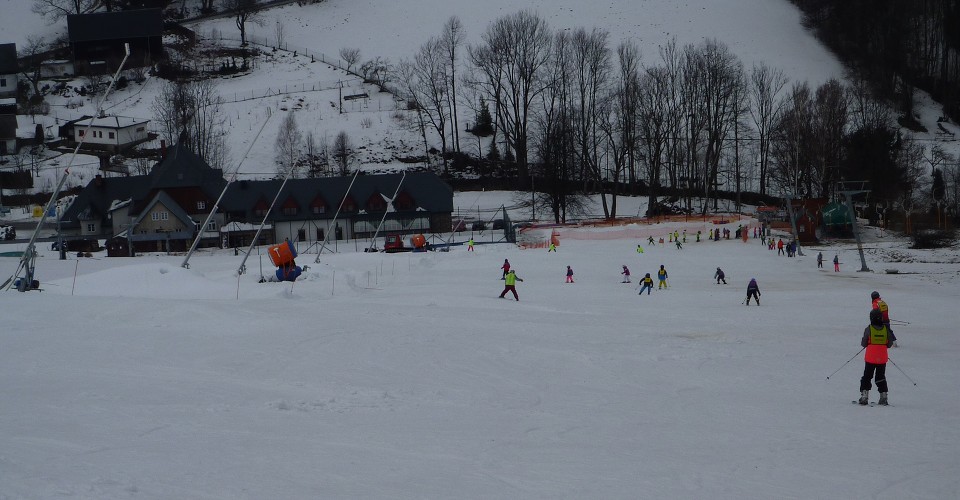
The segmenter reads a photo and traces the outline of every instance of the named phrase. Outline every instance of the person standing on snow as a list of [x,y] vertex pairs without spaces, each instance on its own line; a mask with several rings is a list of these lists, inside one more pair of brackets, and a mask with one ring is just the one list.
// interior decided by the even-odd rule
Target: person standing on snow
[[660,268],[657,273],[659,282],[658,285],[658,290],[669,287],[666,282],[668,276],[666,269],[665,271],[664,265],[660,265]]
[[725,280],[725,274],[720,267],[717,267],[716,272],[714,278],[716,279],[717,285],[721,283],[722,280],[723,284],[728,284]]
[[777,241],[778,256],[785,253],[784,250],[784,244],[782,238]]
[[468,241],[468,246],[467,251],[474,251],[474,242],[473,238],[470,238]]
[[556,244],[553,242],[552,241],[549,245],[548,252],[556,252]]
[[759,305],[759,298],[761,294],[757,283],[755,278],[751,278],[747,288],[747,297],[744,305],[749,305],[751,297],[755,299],[757,305]]
[[[880,293],[874,290],[871,294],[872,304],[871,302],[872,309],[881,311],[882,321],[885,327],[892,333],[889,316],[889,309],[887,303],[880,298]],[[892,347],[898,347],[896,341],[894,341]]]
[[839,261],[838,256],[836,253],[833,259],[834,267],[835,272],[839,272]]
[[630,277],[630,272],[627,266],[623,264],[622,268],[622,272],[623,278],[622,283],[629,283],[631,282]]
[[515,287],[517,281],[525,281],[516,275],[515,270],[511,270],[506,273],[505,280],[505,287],[501,294],[500,294],[499,298],[504,298],[508,291],[512,293],[516,301],[520,301]]
[[860,382],[860,388],[861,396],[857,402],[861,405],[867,405],[871,386],[871,378],[875,381],[877,388],[880,393],[879,405],[887,405],[888,386],[885,376],[885,369],[888,358],[888,349],[896,340],[895,336],[883,323],[882,313],[877,309],[872,309],[869,315],[870,323],[865,329],[861,341],[861,346],[865,348],[864,358],[865,362],[864,372]]
[[644,277],[640,282],[641,287],[638,295],[642,295],[644,290],[646,289],[648,296],[652,290],[653,284],[653,280],[650,275],[650,273],[646,273]]
[[567,266],[566,275],[566,283],[574,283],[573,276],[573,271],[570,265]]
[[823,267],[823,257],[822,252],[818,252],[817,260],[817,264],[818,268],[819,269]]
[[501,280],[504,280],[507,274],[510,270],[511,266],[508,260],[509,259],[505,259],[503,264],[501,268],[503,271]]

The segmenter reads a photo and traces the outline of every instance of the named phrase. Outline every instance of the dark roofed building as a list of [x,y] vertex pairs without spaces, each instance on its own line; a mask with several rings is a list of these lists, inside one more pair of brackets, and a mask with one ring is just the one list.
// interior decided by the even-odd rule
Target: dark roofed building
[[0,155],[14,154],[17,152],[16,143],[17,119],[15,115],[0,114]]
[[162,11],[158,8],[137,10],[67,15],[69,37],[75,70],[79,73],[108,73],[114,71],[125,54],[124,44],[129,44],[131,53],[126,67],[140,67],[150,65],[163,57],[162,37],[163,33]]
[[[201,246],[248,246],[253,235],[249,225],[260,225],[275,196],[278,202],[269,213],[266,234],[259,236],[263,243],[283,241],[285,237],[307,247],[316,241],[370,237],[384,219],[381,234],[448,232],[452,226],[453,190],[432,172],[408,173],[395,200],[390,200],[403,176],[399,174],[359,175],[351,187],[351,177],[290,179],[278,197],[281,180],[238,181],[231,184],[221,200],[217,213],[203,230]],[[205,221],[227,183],[221,170],[212,168],[201,158],[183,146],[175,145],[148,175],[117,178],[94,178],[63,214],[61,226],[68,240],[121,237],[137,251],[184,251],[196,236],[197,227]],[[335,223],[334,218],[344,199],[343,207]]]
[[16,96],[19,69],[17,59],[16,43],[7,43],[5,44],[0,44],[0,98]]

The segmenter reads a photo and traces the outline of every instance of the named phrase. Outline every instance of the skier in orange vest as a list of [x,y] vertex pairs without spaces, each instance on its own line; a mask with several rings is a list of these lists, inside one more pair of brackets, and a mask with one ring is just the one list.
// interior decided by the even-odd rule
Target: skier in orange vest
[[888,349],[896,340],[895,336],[883,323],[882,313],[877,309],[872,309],[869,314],[870,324],[865,329],[861,341],[861,346],[865,348],[865,368],[860,383],[861,398],[857,401],[861,405],[867,405],[871,386],[871,379],[874,379],[880,394],[879,405],[888,405],[888,386],[885,376],[885,370],[888,359]]

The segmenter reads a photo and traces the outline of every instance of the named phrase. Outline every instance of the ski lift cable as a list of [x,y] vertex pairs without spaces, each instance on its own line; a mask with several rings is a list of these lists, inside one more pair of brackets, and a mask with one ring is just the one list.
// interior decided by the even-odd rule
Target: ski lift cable
[[189,261],[193,253],[197,247],[205,229],[216,213],[220,203],[231,183],[235,181],[240,168],[252,149],[272,115],[269,106],[267,109],[267,116],[256,135],[249,145],[247,150],[241,160],[237,165],[210,211],[204,222],[200,227],[194,240],[181,266],[189,270]]
[[44,208],[36,229],[28,243],[15,272],[7,281],[0,285],[0,289],[7,290],[13,285],[21,271],[25,271],[24,281],[27,285],[19,287],[21,292],[28,290],[33,279],[33,262],[36,254],[35,245],[42,226],[46,219],[47,215],[56,202],[80,148],[88,136],[94,120],[100,115],[107,97],[114,88],[117,80],[130,55],[130,48],[129,43],[124,43],[125,56],[121,61],[107,88],[97,104],[95,113],[90,118],[72,154],[71,158],[63,172],[55,189]]

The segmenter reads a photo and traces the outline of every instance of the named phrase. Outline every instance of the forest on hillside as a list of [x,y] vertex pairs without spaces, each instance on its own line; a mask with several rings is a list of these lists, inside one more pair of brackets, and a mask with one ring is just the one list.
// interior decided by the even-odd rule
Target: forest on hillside
[[879,2],[874,0],[791,0],[804,12],[806,25],[850,67],[854,68],[864,78],[870,81],[882,95],[895,101],[905,115],[909,116],[913,105],[913,86],[925,90],[943,105],[945,115],[955,121],[960,121],[960,0],[891,0]]

